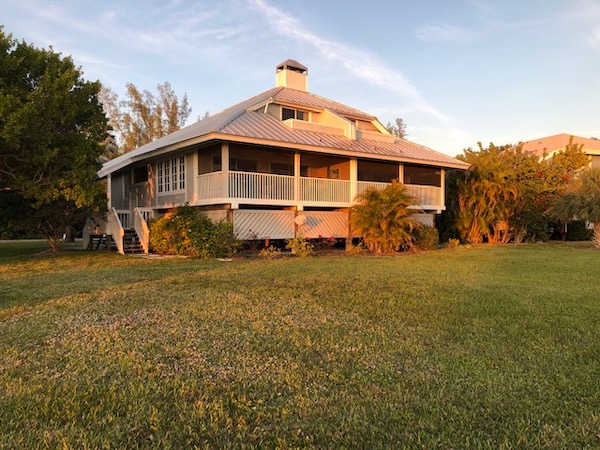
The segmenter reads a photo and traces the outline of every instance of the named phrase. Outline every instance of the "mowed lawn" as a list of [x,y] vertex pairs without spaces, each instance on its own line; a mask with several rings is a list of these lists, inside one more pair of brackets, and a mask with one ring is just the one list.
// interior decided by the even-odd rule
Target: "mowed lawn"
[[396,256],[312,257],[274,260],[239,259],[229,262],[182,259],[147,259],[73,250],[57,255],[35,253],[35,244],[21,256],[12,244],[0,244],[0,448],[529,448],[600,448],[600,253],[586,245],[547,244],[511,246],[483,246]]

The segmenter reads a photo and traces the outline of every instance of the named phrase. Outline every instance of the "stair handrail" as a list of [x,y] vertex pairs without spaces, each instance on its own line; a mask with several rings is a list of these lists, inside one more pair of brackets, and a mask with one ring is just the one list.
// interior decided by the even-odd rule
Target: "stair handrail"
[[[124,230],[115,208],[111,207],[108,212],[107,219],[107,235],[111,235],[119,253],[124,255],[124,248],[123,244]],[[109,244],[107,238],[107,249]]]
[[140,243],[145,254],[148,254],[149,250],[149,235],[150,233],[148,225],[140,209],[136,207],[134,210],[134,228],[140,240]]

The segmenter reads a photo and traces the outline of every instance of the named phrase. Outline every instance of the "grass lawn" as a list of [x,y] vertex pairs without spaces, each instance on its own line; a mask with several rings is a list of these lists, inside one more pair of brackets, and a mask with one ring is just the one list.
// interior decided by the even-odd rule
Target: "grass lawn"
[[106,253],[69,250],[57,255],[22,253],[12,244],[0,243],[0,448],[194,448],[557,448],[600,448],[600,253],[586,246],[558,244],[475,247],[390,257],[350,257],[288,258],[272,261],[242,259],[228,262],[181,259],[143,259]]

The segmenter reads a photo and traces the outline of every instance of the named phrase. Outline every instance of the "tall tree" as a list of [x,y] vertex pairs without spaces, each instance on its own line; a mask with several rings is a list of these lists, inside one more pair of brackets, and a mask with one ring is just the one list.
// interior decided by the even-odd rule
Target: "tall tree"
[[560,193],[565,188],[576,172],[590,162],[581,147],[571,142],[564,151],[547,160],[541,160],[535,155],[523,152],[521,145],[495,146],[492,142],[486,149],[479,143],[479,150],[466,149],[458,158],[470,164],[468,171],[453,174],[447,182],[449,207],[446,215],[463,241],[474,243],[485,241],[492,242],[500,242],[547,239],[549,235],[549,224],[545,213],[552,198]]
[[4,205],[18,204],[21,211],[11,216],[21,218],[19,226],[25,229],[36,229],[47,238],[53,250],[57,250],[59,241],[67,226],[81,220],[90,212],[103,210],[106,206],[105,188],[97,181],[96,171],[100,168],[99,157],[103,151],[101,143],[106,137],[107,122],[97,98],[101,83],[85,81],[79,68],[75,67],[70,57],[63,57],[51,50],[38,49],[24,42],[17,42],[0,27],[0,194],[10,193],[11,201],[0,201]]
[[595,247],[600,249],[600,168],[594,168],[582,171],[578,175],[572,182],[565,193],[555,198],[549,211],[550,216],[559,220],[568,221],[575,218],[591,222],[594,228],[594,235],[593,239]]
[[404,139],[408,136],[406,132],[406,124],[402,118],[395,118],[395,124],[387,123],[386,129],[394,136],[399,138]]
[[157,84],[157,94],[155,95],[146,90],[142,91],[130,82],[126,84],[126,100],[120,101],[117,94],[108,88],[103,88],[101,95],[101,100],[110,124],[116,136],[116,142],[120,153],[127,152],[179,129],[184,125],[191,113],[186,93],[180,102],[170,83]]

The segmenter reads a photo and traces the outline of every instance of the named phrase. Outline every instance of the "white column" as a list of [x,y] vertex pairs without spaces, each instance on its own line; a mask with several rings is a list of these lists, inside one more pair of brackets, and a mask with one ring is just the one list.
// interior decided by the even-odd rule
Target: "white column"
[[298,204],[300,200],[300,191],[301,185],[300,181],[301,163],[301,156],[299,152],[295,152],[294,157],[294,201],[297,207],[301,209],[301,208]]
[[399,174],[398,179],[401,184],[404,184],[404,166],[403,164],[399,164]]
[[445,168],[444,170],[442,167],[440,177],[441,175],[441,181],[440,186],[441,184],[440,195],[440,202],[439,204],[443,206],[445,205]]
[[358,163],[356,158],[353,158],[349,160],[350,165],[349,167],[350,171],[349,178],[350,176],[350,202],[354,202],[355,198],[358,193]]
[[108,208],[109,210],[112,206],[112,174],[107,175],[107,202]]
[[221,164],[222,178],[221,182],[222,184],[221,189],[223,198],[230,198],[229,191],[229,143],[222,143],[221,148]]

